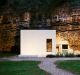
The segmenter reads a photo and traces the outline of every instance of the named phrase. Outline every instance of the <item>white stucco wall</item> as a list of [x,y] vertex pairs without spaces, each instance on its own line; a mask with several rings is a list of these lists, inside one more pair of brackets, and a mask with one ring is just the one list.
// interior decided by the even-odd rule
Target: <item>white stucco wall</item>
[[[54,30],[21,30],[20,33],[20,39],[21,41],[20,46],[21,44],[20,48],[21,46],[20,51],[20,56],[33,56],[44,57],[49,54],[51,54],[55,55],[56,53],[56,31]],[[46,39],[52,39],[52,52],[47,52],[46,41]]]

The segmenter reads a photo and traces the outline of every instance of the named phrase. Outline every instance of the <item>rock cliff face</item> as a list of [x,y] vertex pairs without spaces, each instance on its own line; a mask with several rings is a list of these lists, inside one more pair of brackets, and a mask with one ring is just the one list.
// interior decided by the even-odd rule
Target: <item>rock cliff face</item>
[[15,45],[15,41],[16,31],[16,25],[14,24],[4,24],[0,25],[0,52],[1,50],[4,51],[10,51],[11,47]]
[[[40,11],[39,14],[37,11],[36,17],[37,17],[35,21],[33,22],[36,24],[38,23],[40,25],[35,25],[35,26],[39,26],[36,29],[40,27],[43,29],[45,28],[42,27],[46,27],[45,29],[48,28],[47,26],[51,27],[48,29],[53,29],[57,31],[57,39],[58,43],[61,38],[61,40],[65,40],[68,41],[70,48],[74,50],[80,50],[80,0],[67,0],[69,1],[64,4],[56,8],[54,9],[56,10],[53,10],[50,16],[49,18],[48,16],[48,18],[43,15],[43,12]],[[29,11],[26,9],[25,8],[23,12],[21,9],[16,10],[18,9],[15,9],[15,10],[9,7],[7,3],[7,5],[3,7],[0,6],[1,9],[0,10],[1,11],[0,14],[0,51],[10,51],[12,47],[12,46],[17,45],[19,45],[20,42],[19,41],[20,37],[19,39],[20,36],[19,31],[20,33],[20,29],[29,29],[27,28],[32,29],[30,28],[29,28],[32,17],[31,18],[32,14],[35,18],[35,15],[33,13],[29,12],[26,13],[26,11]],[[45,21],[46,23],[42,22],[44,21],[43,19],[45,18]],[[40,20],[39,22],[34,22],[36,21],[37,21]],[[12,0],[11,3],[12,4],[13,4]],[[33,27],[34,29],[35,27],[33,25]],[[17,41],[14,40],[18,40],[18,44]],[[32,12],[34,10],[33,8]],[[47,20],[48,20],[47,23],[46,20]],[[38,18],[40,19],[37,19]],[[43,24],[45,25],[42,25]]]
[[71,49],[75,50],[79,50],[80,52],[80,30],[75,30],[77,31],[71,31],[61,32],[57,32],[57,41],[60,42],[59,40],[66,41],[68,41],[69,44],[67,45],[69,45]]
[[79,39],[80,35],[80,1],[78,0],[71,0],[69,1],[57,8],[55,10],[52,15],[53,17],[52,29],[58,30],[57,31],[57,37],[56,35],[57,39],[57,44],[63,42],[63,41],[67,41],[70,48],[74,50],[75,51],[80,51],[80,37]]

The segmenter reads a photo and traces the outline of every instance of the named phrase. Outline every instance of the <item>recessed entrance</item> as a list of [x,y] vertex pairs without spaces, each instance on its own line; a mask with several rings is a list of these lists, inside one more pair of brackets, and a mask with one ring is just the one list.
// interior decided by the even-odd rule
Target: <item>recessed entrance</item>
[[62,45],[62,49],[63,55],[69,54],[68,53],[68,44],[64,44]]
[[46,40],[47,48],[47,52],[52,52],[52,39],[48,39]]

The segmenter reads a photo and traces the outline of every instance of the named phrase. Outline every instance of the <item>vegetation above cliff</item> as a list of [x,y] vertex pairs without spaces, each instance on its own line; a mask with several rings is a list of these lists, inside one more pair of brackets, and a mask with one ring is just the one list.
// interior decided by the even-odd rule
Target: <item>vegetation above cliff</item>
[[65,0],[2,0],[0,1],[0,5],[1,9],[3,6],[4,8],[9,7],[14,9],[18,9],[23,10],[21,9],[26,10],[34,10],[39,11],[37,10],[41,11],[45,11],[44,12],[48,10],[50,11],[51,10],[55,8],[61,4],[65,2]]

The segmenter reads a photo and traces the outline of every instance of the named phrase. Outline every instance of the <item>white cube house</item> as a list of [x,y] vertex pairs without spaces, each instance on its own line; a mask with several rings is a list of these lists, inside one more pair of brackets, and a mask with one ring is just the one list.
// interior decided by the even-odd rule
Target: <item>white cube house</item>
[[50,54],[55,55],[56,55],[56,30],[21,30],[20,33],[20,56],[28,56],[32,57],[30,56],[37,57],[45,57]]

